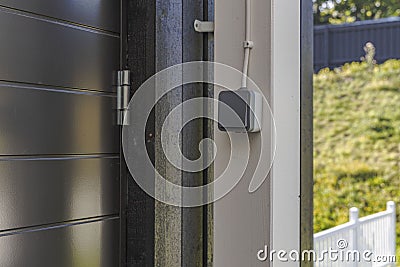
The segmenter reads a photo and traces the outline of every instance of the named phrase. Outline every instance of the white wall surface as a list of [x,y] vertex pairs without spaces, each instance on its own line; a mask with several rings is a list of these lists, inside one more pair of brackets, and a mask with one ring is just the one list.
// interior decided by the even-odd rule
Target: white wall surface
[[[250,165],[240,183],[226,196],[214,204],[214,267],[287,266],[298,266],[298,263],[260,262],[257,258],[257,252],[266,245],[276,249],[299,249],[300,239],[300,129],[300,3],[292,0],[252,0],[252,20],[251,33],[254,44],[251,54],[249,76],[260,88],[272,106],[276,124],[277,134],[276,140],[277,148],[272,174],[255,193],[249,194],[248,188],[258,157],[257,153],[251,153]],[[243,44],[245,33],[245,0],[215,0],[215,61],[226,64],[241,70],[243,62]],[[222,172],[230,155],[230,147],[227,135],[215,128],[215,140],[218,150],[215,166],[215,177]],[[252,152],[257,150],[261,141],[265,142],[273,147],[265,134],[262,141],[260,135],[252,134],[250,138]],[[232,86],[240,87],[240,79],[232,78]],[[216,97],[220,89],[216,88]],[[218,71],[215,78],[219,79]]]

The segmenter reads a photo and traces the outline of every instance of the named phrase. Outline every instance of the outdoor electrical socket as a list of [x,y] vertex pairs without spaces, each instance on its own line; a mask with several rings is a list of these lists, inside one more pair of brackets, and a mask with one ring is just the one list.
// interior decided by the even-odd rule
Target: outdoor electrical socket
[[261,130],[262,112],[262,97],[260,93],[244,88],[234,91],[224,91],[220,92],[218,102],[218,126],[219,130],[224,131],[243,133],[246,132],[258,132]]

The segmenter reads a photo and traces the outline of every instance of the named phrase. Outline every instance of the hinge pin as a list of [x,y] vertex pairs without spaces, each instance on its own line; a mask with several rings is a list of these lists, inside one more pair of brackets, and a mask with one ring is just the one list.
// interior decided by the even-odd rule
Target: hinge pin
[[120,125],[129,125],[129,116],[128,118],[129,112],[129,108],[128,110],[130,95],[131,84],[130,81],[130,71],[128,70],[117,71],[117,124]]

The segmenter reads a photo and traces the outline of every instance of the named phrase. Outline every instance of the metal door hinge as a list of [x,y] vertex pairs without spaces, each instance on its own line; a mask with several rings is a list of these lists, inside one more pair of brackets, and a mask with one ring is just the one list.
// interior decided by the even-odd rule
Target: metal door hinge
[[130,97],[131,82],[130,81],[130,71],[128,70],[117,71],[117,124],[120,125],[128,125],[129,120],[128,115],[129,114],[128,109]]
[[205,21],[195,20],[194,23],[194,28],[196,32],[203,33],[213,33],[214,31],[214,22],[210,21]]

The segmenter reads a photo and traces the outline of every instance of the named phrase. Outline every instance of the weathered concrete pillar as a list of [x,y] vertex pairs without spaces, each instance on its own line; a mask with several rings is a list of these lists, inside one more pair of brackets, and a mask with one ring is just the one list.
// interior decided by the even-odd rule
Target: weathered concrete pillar
[[[141,83],[157,72],[174,65],[191,61],[207,60],[212,53],[209,49],[210,35],[198,33],[194,30],[193,24],[195,19],[206,20],[209,15],[213,13],[213,0],[127,0],[128,16],[128,66],[133,72],[134,88],[139,87]],[[184,208],[171,206],[152,199],[143,193],[133,181],[129,181],[128,206],[128,241],[127,245],[128,263],[140,266],[202,266],[212,259],[207,255],[211,252],[206,244],[207,236],[210,231],[208,226],[210,207]],[[195,159],[199,157],[198,146],[203,137],[209,134],[208,122],[202,119],[196,120],[183,127],[182,122],[182,112],[175,113],[172,124],[164,124],[165,119],[172,109],[187,100],[197,97],[206,96],[209,92],[209,87],[201,84],[193,84],[179,87],[170,92],[157,103],[148,126],[148,149],[153,158],[154,165],[158,172],[166,179],[176,184],[186,186],[195,186],[202,185],[208,178],[208,170],[195,173],[185,172],[174,167],[166,157],[162,147],[177,151],[173,156],[179,162],[181,154],[190,159]],[[169,196],[164,183],[154,184],[156,194]],[[178,144],[173,142],[168,136],[176,133],[181,131],[181,138]],[[161,145],[161,131],[162,127],[166,134],[165,141]],[[159,93],[155,86],[154,97]]]
[[[168,67],[185,62],[203,60],[203,35],[194,31],[193,24],[195,19],[203,19],[204,8],[203,0],[193,0],[187,1],[178,0],[156,1],[156,67],[158,71]],[[155,266],[202,266],[203,262],[203,207],[183,208],[170,206],[156,201],[155,210]],[[203,138],[203,120],[195,120],[184,127],[182,121],[183,113],[177,114],[170,125],[164,124],[165,117],[169,114],[174,107],[190,99],[203,96],[203,86],[199,84],[190,84],[175,89],[157,104],[155,112],[156,140],[155,144],[156,158],[155,164],[160,173],[171,182],[184,186],[200,186],[203,182],[203,172],[191,173],[176,169],[166,158],[160,141],[161,131],[163,127],[167,134],[172,134],[181,131],[181,137],[180,144],[163,142],[164,147],[170,147],[174,152],[176,157],[184,156],[190,159],[195,159],[200,156],[197,148],[199,143]],[[163,190],[163,185],[156,185],[156,190]]]

